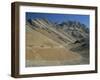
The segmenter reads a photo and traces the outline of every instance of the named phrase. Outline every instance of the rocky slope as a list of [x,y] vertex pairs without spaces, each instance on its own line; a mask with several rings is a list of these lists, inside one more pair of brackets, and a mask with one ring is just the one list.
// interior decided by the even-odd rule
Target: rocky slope
[[[89,41],[89,31],[88,27],[87,29],[85,25],[80,23],[80,22],[71,21],[63,22],[60,24],[55,24],[51,22],[46,19],[35,19],[33,20],[28,20],[28,22],[32,25],[34,25],[32,28],[38,31],[38,30],[43,34],[48,36],[49,37],[54,40],[59,42],[59,43],[64,45],[65,44],[66,45],[70,43],[76,44],[74,43],[80,43],[80,45],[88,45]],[[48,33],[44,34],[44,32],[45,31]],[[51,36],[46,35],[49,34]],[[53,37],[54,35],[55,37],[55,38]],[[55,39],[56,37],[58,39]]]
[[[26,62],[27,66],[32,66],[51,65],[60,65],[67,64],[65,65],[74,64],[88,64],[89,62],[89,30],[85,25],[80,23],[81,22],[70,21],[59,23],[61,24],[54,23],[46,19],[42,19],[36,18],[38,19],[30,19],[27,21],[26,22],[26,34],[27,32],[26,41],[27,53]],[[34,60],[32,56],[32,53],[33,55],[35,50],[37,50],[36,53],[39,49],[40,50],[40,52],[37,53],[40,57],[35,60],[35,57]],[[33,61],[38,61],[39,64],[35,64],[37,63]],[[44,50],[40,49],[42,47],[44,49],[45,47],[45,50]],[[41,52],[44,54],[46,55],[41,55]],[[57,58],[57,55],[61,55],[59,56]],[[69,55],[69,59],[67,56],[67,55]],[[32,59],[32,62],[29,60]],[[33,48],[34,51],[32,51]],[[49,56],[49,57],[47,56],[48,54]],[[31,53],[30,55],[28,54]],[[65,55],[66,57],[64,58]],[[59,58],[61,57],[62,59]],[[54,61],[51,60],[53,59]],[[73,56],[73,60],[72,58]],[[48,60],[49,58],[49,62]]]

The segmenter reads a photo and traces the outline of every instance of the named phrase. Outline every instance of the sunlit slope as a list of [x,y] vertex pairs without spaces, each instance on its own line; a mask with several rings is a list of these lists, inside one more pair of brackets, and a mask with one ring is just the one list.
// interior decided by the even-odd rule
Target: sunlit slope
[[[42,46],[40,47],[44,46],[43,47],[47,46],[45,47],[50,46],[48,47],[52,46],[50,47],[57,46],[62,46],[53,40],[49,38],[37,31],[32,29],[31,27],[27,26],[26,27],[26,45],[29,46],[35,46],[33,47],[38,46]],[[45,34],[45,31],[44,32]]]
[[[48,66],[62,65],[77,64],[79,64],[81,61],[82,57],[78,54],[66,49],[66,48],[62,46],[62,45],[55,41],[42,34],[38,31],[31,28],[31,26],[27,25],[26,26],[26,65],[27,67],[42,66],[46,66],[50,65]],[[46,33],[45,31],[44,33]]]

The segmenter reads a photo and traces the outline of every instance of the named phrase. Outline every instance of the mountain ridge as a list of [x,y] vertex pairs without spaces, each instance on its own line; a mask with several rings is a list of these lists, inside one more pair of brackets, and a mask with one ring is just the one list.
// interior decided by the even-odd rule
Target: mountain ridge
[[[43,58],[43,57],[47,58],[44,56],[46,56],[51,59],[55,57],[55,60],[56,58],[55,54],[58,56],[59,55],[65,56],[64,55],[70,54],[70,58],[72,54],[74,57],[74,54],[78,56],[79,57],[75,57],[75,60],[79,60],[75,62],[74,63],[72,59],[71,63],[70,63],[70,59],[68,63],[65,61],[67,63],[64,63],[65,64],[89,64],[89,28],[88,28],[83,24],[82,23],[73,21],[63,22],[59,24],[57,23],[53,23],[53,22],[48,20],[48,19],[38,18],[34,19],[30,19],[26,21],[26,29],[30,28],[33,32],[28,31],[27,33],[27,30],[26,30],[27,36],[26,35],[27,42],[25,43],[29,44],[27,46],[28,49],[26,50],[28,51],[27,53],[28,57],[30,54],[28,53],[31,53],[31,55],[35,55],[36,51],[38,55]],[[43,64],[42,63],[40,59],[38,58],[41,63],[41,65],[45,65],[48,63],[45,64],[43,61]],[[29,61],[25,63],[27,64],[28,62],[33,64],[36,65],[28,60]],[[52,64],[52,60],[51,60],[50,65]],[[54,60],[54,64],[56,64],[56,61],[55,62]],[[32,62],[34,60],[36,59],[32,58],[33,59]],[[47,56],[47,55],[51,55],[52,56]],[[63,63],[63,62],[62,61],[61,64],[64,64]],[[30,48],[32,49],[34,50],[30,50]],[[38,51],[42,51],[42,55],[41,52]],[[56,53],[58,53],[58,55],[57,55]],[[57,61],[58,63],[59,61],[59,60]],[[44,50],[41,49],[43,48]],[[47,51],[48,48],[48,53]],[[28,58],[29,59],[31,56]],[[31,38],[30,36],[31,34]],[[65,50],[65,54],[64,52]],[[35,64],[37,65],[39,64]],[[33,43],[35,44],[32,44]],[[31,45],[33,46],[30,46]],[[66,57],[67,59],[67,56]]]
[[[43,29],[49,32],[50,34],[50,32],[54,33],[60,37],[58,38],[60,38],[65,41],[68,41],[72,43],[78,43],[76,42],[80,43],[82,41],[87,41],[87,40],[89,36],[89,32],[88,27],[87,29],[85,25],[80,23],[81,22],[70,21],[68,22],[70,23],[66,22],[67,23],[63,22],[60,24],[57,24],[53,23],[46,19],[40,19],[42,18],[38,19],[39,18],[35,19],[31,19],[27,21],[30,23],[30,24],[36,26],[32,28],[36,29],[40,28],[38,29]],[[62,26],[60,25],[62,24]],[[78,25],[75,25],[76,24]],[[71,26],[68,26],[69,25]]]

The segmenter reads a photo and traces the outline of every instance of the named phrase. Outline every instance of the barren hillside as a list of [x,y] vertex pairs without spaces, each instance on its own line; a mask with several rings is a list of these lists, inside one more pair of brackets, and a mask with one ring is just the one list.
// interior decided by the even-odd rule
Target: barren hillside
[[60,24],[54,24],[47,20],[41,19],[34,19],[36,20],[31,20],[27,21],[26,26],[26,65],[27,67],[42,66],[47,66],[64,65],[68,65],[83,64],[87,64],[89,63],[89,59],[88,40],[88,32],[84,32],[86,31],[82,28],[72,27],[69,28],[68,26],[69,25],[64,23]]

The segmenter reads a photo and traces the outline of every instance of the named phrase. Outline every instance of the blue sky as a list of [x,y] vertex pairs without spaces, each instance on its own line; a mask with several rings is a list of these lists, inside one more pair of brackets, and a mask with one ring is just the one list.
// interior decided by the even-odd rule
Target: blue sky
[[58,14],[44,13],[36,13],[30,12],[26,12],[26,20],[30,19],[41,18],[45,18],[53,22],[61,23],[61,22],[70,20],[73,21],[78,21],[83,24],[85,24],[89,29],[89,23],[90,21],[89,20],[90,16],[88,15],[80,15],[66,14]]

